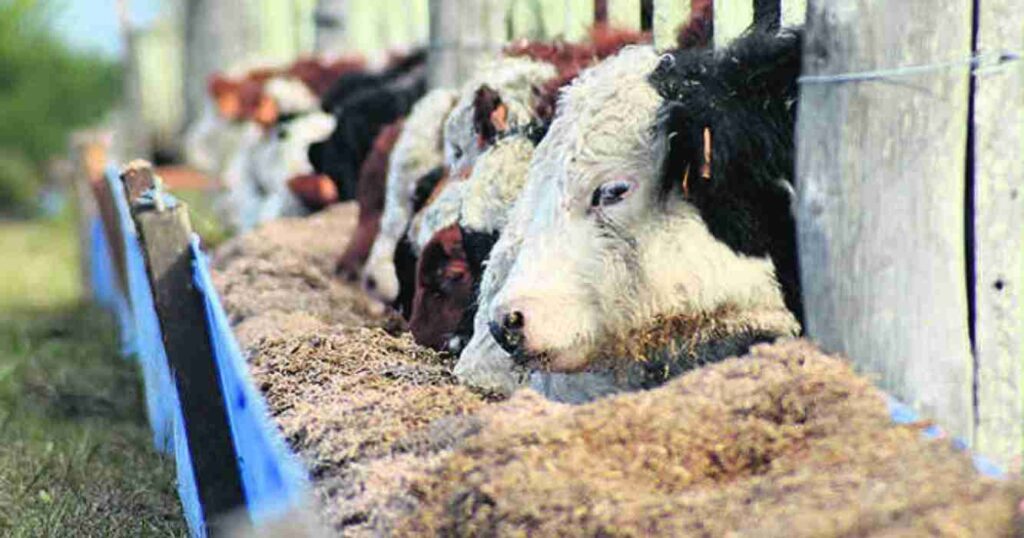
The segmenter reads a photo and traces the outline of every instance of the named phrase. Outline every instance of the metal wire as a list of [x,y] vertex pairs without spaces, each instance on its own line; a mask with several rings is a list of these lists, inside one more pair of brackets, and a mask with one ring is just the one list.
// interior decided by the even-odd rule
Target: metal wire
[[798,84],[836,84],[854,82],[872,81],[915,76],[965,66],[969,66],[974,73],[979,74],[987,73],[1005,68],[1008,64],[1022,60],[1022,55],[1020,51],[1007,51],[980,53],[968,58],[937,63],[858,72],[827,75],[805,75],[798,78]]

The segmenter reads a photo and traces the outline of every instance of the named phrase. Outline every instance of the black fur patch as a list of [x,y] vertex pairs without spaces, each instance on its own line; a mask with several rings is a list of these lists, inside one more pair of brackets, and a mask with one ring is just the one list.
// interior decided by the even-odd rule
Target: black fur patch
[[[794,136],[798,90],[796,80],[800,73],[802,34],[797,31],[769,32],[752,30],[721,51],[677,50],[664,59],[649,79],[666,101],[660,113],[659,128],[669,141],[669,151],[662,173],[660,189],[662,199],[685,195],[700,211],[712,234],[737,252],[754,256],[771,255],[788,306],[802,322],[794,219],[791,210],[791,194],[794,183]],[[712,140],[711,179],[701,178],[705,129],[710,130]],[[684,190],[683,176],[689,177]]]
[[413,298],[415,293],[417,257],[408,238],[408,227],[397,245],[394,256],[394,262],[400,291],[391,306],[402,315],[407,322],[411,315]]
[[377,73],[359,71],[343,74],[330,86],[321,99],[321,107],[323,111],[334,114],[348,98],[363,90],[383,87],[418,68],[426,64],[427,53],[426,49],[417,49],[400,62],[389,68]]
[[445,165],[439,165],[416,180],[415,188],[412,198],[413,213],[419,213],[424,207],[430,196],[445,175]]
[[313,161],[317,172],[327,174],[336,184],[341,202],[355,198],[358,185],[359,170],[372,148],[373,141],[384,126],[408,114],[414,104],[426,91],[425,73],[416,73],[405,79],[397,80],[386,86],[370,86],[351,94],[332,112],[337,119],[337,126],[330,136],[318,150],[319,156]]
[[500,235],[499,231],[489,232],[481,232],[472,230],[459,225],[463,246],[467,261],[474,283],[474,300],[464,311],[461,319],[453,335],[459,337],[464,342],[468,342],[474,332],[474,321],[479,305],[479,294],[484,265]]
[[485,84],[477,89],[474,96],[473,107],[473,126],[475,131],[484,145],[490,145],[494,143],[498,134],[497,128],[492,121],[492,115],[502,104],[502,100],[498,92],[489,86]]

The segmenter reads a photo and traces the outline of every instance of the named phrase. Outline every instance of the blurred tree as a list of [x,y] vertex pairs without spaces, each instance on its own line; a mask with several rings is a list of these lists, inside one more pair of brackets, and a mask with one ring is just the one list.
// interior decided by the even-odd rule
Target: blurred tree
[[[30,164],[35,173],[15,174],[0,174],[0,182],[17,181],[25,184],[17,186],[0,186],[0,193],[26,192],[26,187],[37,188],[45,160],[66,148],[69,132],[96,122],[117,102],[120,88],[120,67],[116,62],[92,53],[85,53],[71,49],[50,25],[56,6],[48,0],[0,0],[0,122],[0,150],[5,156],[4,162],[18,162]],[[12,197],[0,194],[0,211],[11,212],[23,196]]]

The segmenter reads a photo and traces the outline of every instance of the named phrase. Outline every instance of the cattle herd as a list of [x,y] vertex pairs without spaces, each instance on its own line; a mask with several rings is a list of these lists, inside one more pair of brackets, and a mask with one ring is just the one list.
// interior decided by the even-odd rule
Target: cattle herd
[[802,32],[754,27],[725,48],[711,49],[708,20],[698,16],[679,32],[677,48],[658,54],[646,34],[596,26],[584,42],[511,42],[460,87],[427,89],[425,50],[396,53],[383,66],[371,66],[358,57],[300,61],[288,67],[211,76],[208,109],[187,134],[186,151],[189,163],[222,180],[219,207],[226,221],[240,232],[277,217],[304,215],[336,202],[356,200],[359,222],[345,252],[338,252],[336,274],[402,316],[417,343],[458,356],[454,374],[465,384],[505,395],[525,383],[556,401],[583,402],[609,393],[653,387],[694,367],[743,352],[754,344],[801,333],[801,304],[792,213],[794,132]]

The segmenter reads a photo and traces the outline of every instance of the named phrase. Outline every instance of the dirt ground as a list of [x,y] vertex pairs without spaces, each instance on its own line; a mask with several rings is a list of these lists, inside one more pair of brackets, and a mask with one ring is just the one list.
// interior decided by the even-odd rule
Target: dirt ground
[[966,454],[955,452],[946,441],[926,441],[919,431],[927,425],[898,426],[891,424],[883,395],[839,358],[827,356],[803,340],[756,347],[750,355],[703,367],[651,391],[621,395],[580,406],[559,405],[525,390],[502,402],[459,385],[450,374],[453,359],[418,346],[358,291],[334,280],[330,270],[355,225],[356,207],[344,204],[310,218],[281,220],[220,246],[215,255],[215,278],[256,381],[283,433],[311,471],[320,515],[331,530],[344,535],[469,535],[916,536],[1020,536],[1021,484],[979,477]]

